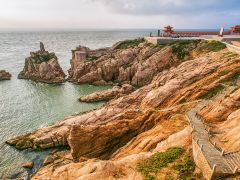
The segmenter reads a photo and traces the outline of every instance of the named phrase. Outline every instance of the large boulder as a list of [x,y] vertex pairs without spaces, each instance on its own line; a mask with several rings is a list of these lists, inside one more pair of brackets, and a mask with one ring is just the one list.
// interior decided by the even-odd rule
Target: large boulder
[[111,89],[98,92],[93,93],[85,96],[81,96],[79,99],[80,101],[85,102],[90,102],[105,101],[113,99],[124,95],[129,94],[134,90],[133,86],[132,86],[128,84],[125,84],[121,86],[115,86]]
[[42,43],[40,45],[40,50],[36,52],[31,52],[30,54],[31,56],[25,59],[25,65],[22,71],[19,73],[18,78],[21,79],[29,79],[40,82],[49,83],[63,83],[65,80],[65,74],[60,66],[58,62],[58,59],[55,53],[50,53],[47,51],[45,51],[45,49]]
[[11,74],[8,72],[4,70],[0,70],[0,81],[3,80],[10,80],[11,78]]

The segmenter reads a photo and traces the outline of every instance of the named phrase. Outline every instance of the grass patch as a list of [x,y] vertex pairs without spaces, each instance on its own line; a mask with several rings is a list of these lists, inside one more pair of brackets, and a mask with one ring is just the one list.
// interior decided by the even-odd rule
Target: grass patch
[[172,147],[174,148],[170,148],[165,152],[158,152],[153,155],[149,158],[147,160],[143,161],[137,165],[137,170],[142,173],[147,180],[151,180],[155,179],[155,175],[161,168],[165,167],[170,163],[174,162],[177,159],[183,154],[184,150],[184,149],[177,147]]
[[227,75],[230,71],[231,72],[230,70],[226,70],[221,72],[218,74],[221,76]]
[[186,157],[181,161],[179,162],[175,165],[174,169],[180,172],[181,173],[188,173],[188,174],[192,173],[195,169],[195,164],[193,160],[188,156]]
[[226,45],[219,41],[218,41],[212,40],[214,41],[208,41],[204,43],[195,50],[199,53],[201,53],[206,52],[204,53],[211,52],[217,52],[226,48]]
[[177,55],[178,59],[180,59],[181,60],[185,58],[185,56],[190,55],[190,51],[192,50],[191,45],[194,47],[201,41],[199,40],[181,40],[174,42],[170,44],[171,48],[172,46],[173,54]]
[[217,85],[217,86],[213,88],[208,90],[205,94],[200,97],[199,99],[209,99],[215,96],[225,88],[222,84],[221,84]]
[[141,43],[144,42],[144,39],[136,39],[134,40],[127,40],[122,42],[118,47],[118,49],[124,49],[133,48],[137,46]]
[[237,72],[234,74],[222,83],[225,83],[223,84],[230,85],[236,85],[237,82],[240,77],[240,72]]
[[238,56],[238,54],[236,53],[230,52],[226,52],[228,53],[224,53],[223,58],[233,58]]
[[88,56],[87,59],[89,61],[94,61],[98,59],[98,57],[94,56]]
[[125,176],[126,176],[126,174],[120,170],[119,171],[115,171],[113,174],[113,177],[117,179],[121,178]]

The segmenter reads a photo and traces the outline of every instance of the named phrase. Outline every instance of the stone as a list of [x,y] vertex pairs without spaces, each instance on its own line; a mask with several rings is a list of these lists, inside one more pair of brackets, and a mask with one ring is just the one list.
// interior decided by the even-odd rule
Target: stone
[[41,41],[40,44],[40,51],[45,51],[44,45]]
[[133,86],[132,86],[128,84],[124,84],[121,86],[115,86],[111,89],[98,92],[93,93],[85,96],[80,97],[79,100],[83,102],[93,102],[102,101],[106,101],[125,95],[130,94],[134,90]]
[[8,72],[4,70],[0,70],[0,81],[5,80],[10,80],[11,78],[11,74]]
[[21,166],[25,168],[32,169],[34,165],[34,163],[32,162],[28,162],[26,163],[25,163]]

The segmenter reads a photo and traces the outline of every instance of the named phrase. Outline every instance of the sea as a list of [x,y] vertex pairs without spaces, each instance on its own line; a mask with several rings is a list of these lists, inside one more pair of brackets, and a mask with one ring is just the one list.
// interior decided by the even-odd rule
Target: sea
[[108,47],[121,40],[130,39],[147,36],[153,30],[122,30],[42,30],[0,31],[0,70],[4,69],[8,71],[13,75],[11,81],[0,81],[0,179],[6,177],[15,177],[20,173],[25,173],[25,171],[21,166],[24,162],[32,161],[41,163],[50,151],[40,151],[36,152],[31,150],[20,151],[10,146],[5,144],[5,141],[19,135],[28,133],[38,128],[45,127],[63,119],[68,116],[91,110],[102,106],[105,102],[91,103],[78,102],[78,98],[82,95],[86,95],[96,91],[104,90],[110,88],[109,86],[77,85],[67,82],[61,85],[53,85],[38,83],[28,80],[23,80],[17,79],[17,76],[24,66],[25,58],[29,56],[31,51],[35,51],[39,50],[39,42],[43,42],[46,50],[56,53],[60,64],[65,72],[70,68],[71,50],[80,45],[86,46],[92,49],[104,47]]

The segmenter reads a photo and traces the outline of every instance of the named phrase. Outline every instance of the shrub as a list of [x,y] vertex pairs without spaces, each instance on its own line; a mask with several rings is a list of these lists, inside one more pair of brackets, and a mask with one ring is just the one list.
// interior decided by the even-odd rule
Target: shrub
[[217,86],[213,88],[208,90],[205,94],[200,97],[200,99],[209,99],[215,96],[224,89],[224,86],[221,84],[217,85]]
[[195,50],[199,53],[206,52],[206,53],[209,52],[217,52],[221,50],[226,48],[226,45],[219,41],[218,41],[212,40],[214,41],[208,41],[204,43]]
[[200,41],[201,40],[180,40],[175,42],[174,42],[170,44],[172,48],[173,52],[173,54],[177,55],[178,59],[182,60],[183,59],[184,59],[186,55],[190,55],[190,51],[192,51]]
[[125,49],[132,48],[137,46],[141,43],[145,41],[142,39],[136,39],[134,40],[127,40],[122,42],[118,47],[118,49]]
[[193,160],[188,156],[184,158],[183,161],[180,162],[175,165],[175,170],[176,170],[182,173],[192,173],[195,169],[195,164]]
[[184,150],[184,149],[177,147],[172,147],[174,148],[170,148],[165,152],[158,152],[153,155],[149,158],[147,160],[143,161],[137,165],[137,170],[143,174],[147,180],[151,180],[155,179],[155,173],[157,173],[161,168],[165,167],[170,163],[174,162],[177,159],[183,154]]
[[96,56],[90,56],[86,58],[88,59],[86,60],[90,61],[94,61],[98,59]]
[[125,176],[126,176],[126,174],[120,170],[119,171],[115,171],[113,175],[113,177],[118,178],[116,179],[121,178]]

